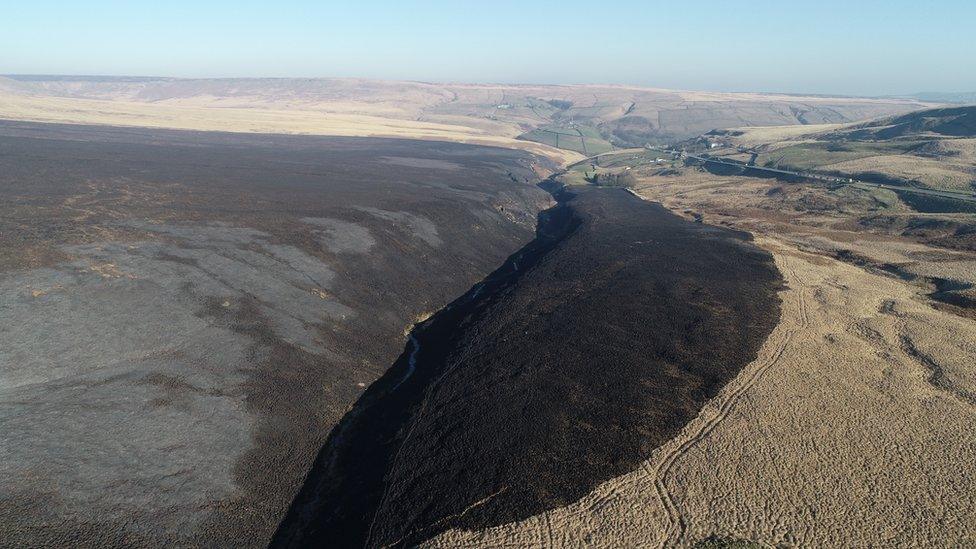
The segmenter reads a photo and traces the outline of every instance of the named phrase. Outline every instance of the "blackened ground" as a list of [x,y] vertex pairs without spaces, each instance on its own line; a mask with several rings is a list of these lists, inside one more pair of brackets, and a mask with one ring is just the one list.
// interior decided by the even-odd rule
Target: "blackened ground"
[[414,344],[409,345],[395,367],[356,404],[323,451],[307,486],[275,538],[281,546],[361,546],[412,545],[452,527],[476,529],[518,520],[575,501],[601,482],[629,471],[697,414],[702,405],[751,360],[778,320],[781,279],[769,255],[748,243],[748,235],[689,222],[622,190],[592,188],[559,193],[561,204],[540,218],[539,237],[480,285],[413,332],[420,347],[414,373],[404,382]]
[[537,213],[550,205],[550,196],[534,186],[536,158],[524,153],[494,148],[408,140],[251,135],[0,122],[0,546],[266,546],[329,433],[368,386],[381,377],[403,348],[406,328],[459,295],[533,238]]

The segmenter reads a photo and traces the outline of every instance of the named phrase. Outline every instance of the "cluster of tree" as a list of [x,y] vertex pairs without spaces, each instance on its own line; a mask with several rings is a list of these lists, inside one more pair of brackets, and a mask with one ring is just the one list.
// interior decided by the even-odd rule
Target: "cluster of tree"
[[564,110],[568,109],[574,105],[572,101],[556,99],[546,100],[546,102],[557,109]]
[[626,187],[632,188],[636,186],[637,181],[635,176],[629,171],[625,171],[620,173],[615,173],[605,172],[601,173],[595,172],[591,175],[588,171],[584,176],[587,181],[593,184],[603,186]]

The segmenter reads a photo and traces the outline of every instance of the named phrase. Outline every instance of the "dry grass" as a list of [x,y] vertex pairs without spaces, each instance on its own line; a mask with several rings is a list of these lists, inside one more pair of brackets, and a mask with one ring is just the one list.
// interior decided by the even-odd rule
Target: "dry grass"
[[467,126],[358,114],[348,114],[281,108],[208,107],[194,104],[133,102],[129,101],[2,95],[0,99],[0,118],[41,122],[107,125],[209,131],[407,138],[436,140],[496,146],[527,150],[566,165],[583,157],[575,152],[555,149],[541,144],[516,140],[510,136],[492,134],[480,129]]
[[[883,120],[869,124],[835,124],[821,125],[737,128],[711,141],[719,143],[719,148],[708,150],[713,155],[742,160],[741,151],[745,149],[759,153],[757,164],[770,162],[786,167],[832,171],[858,176],[865,173],[880,174],[893,179],[934,189],[952,191],[972,191],[976,186],[976,139],[962,138],[925,131],[906,129],[895,138],[881,138],[883,134],[857,133],[883,129]],[[921,112],[916,116],[923,120],[926,113]]]
[[843,124],[822,124],[820,125],[802,125],[734,128],[735,132],[742,132],[742,135],[736,136],[736,143],[748,147],[794,139],[814,133],[829,131],[842,128]]
[[[524,521],[479,532],[451,531],[428,543],[433,547],[550,547],[691,546],[712,536],[759,542],[762,546],[843,547],[967,546],[976,542],[976,477],[970,473],[976,449],[976,322],[935,306],[925,295],[930,289],[830,258],[838,250],[850,250],[871,262],[896,264],[915,274],[976,282],[976,254],[939,248],[888,234],[843,228],[867,201],[857,196],[841,198],[841,206],[824,211],[790,210],[824,196],[820,187],[789,186],[788,199],[766,193],[779,185],[773,180],[718,176],[688,170],[676,177],[643,177],[637,191],[679,213],[700,214],[710,223],[730,225],[757,233],[757,243],[773,254],[786,282],[781,320],[755,360],[675,438],[657,450],[638,470],[605,483],[581,500]],[[894,207],[892,215],[910,215]]]
[[[789,287],[783,294],[783,318],[754,362],[689,425],[634,472],[605,483],[581,501],[519,523],[480,532],[450,532],[429,544],[436,547],[651,546],[690,545],[714,534],[766,543],[806,546],[954,546],[976,540],[976,478],[969,473],[976,454],[976,403],[966,397],[975,390],[976,324],[928,306],[915,289],[896,280],[797,250],[793,245],[771,238],[760,238],[757,243],[773,253]],[[945,373],[942,383],[933,383],[932,366],[906,349],[912,348],[934,359]]]
[[947,155],[951,159],[958,162],[967,162],[971,164],[976,164],[976,139],[956,139],[943,141],[939,142],[939,150],[935,152]]
[[909,155],[883,155],[863,158],[825,165],[822,169],[835,170],[845,173],[873,172],[882,173],[904,180],[916,181],[929,188],[959,191],[973,191],[972,185],[976,180],[976,167],[972,164],[959,163],[944,159],[927,158]]

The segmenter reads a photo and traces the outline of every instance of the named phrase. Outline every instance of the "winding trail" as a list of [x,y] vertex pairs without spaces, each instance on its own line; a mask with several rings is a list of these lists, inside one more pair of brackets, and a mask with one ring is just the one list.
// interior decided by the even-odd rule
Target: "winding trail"
[[[661,547],[671,547],[683,542],[688,527],[667,485],[667,478],[673,466],[726,419],[744,394],[754,387],[767,371],[780,362],[786,350],[798,333],[810,326],[806,283],[790,264],[794,260],[790,257],[780,267],[787,274],[786,282],[792,286],[784,295],[784,299],[789,299],[791,295],[796,300],[797,320],[795,327],[785,330],[780,335],[770,334],[779,339],[765,356],[760,357],[740,373],[710,404],[703,408],[697,420],[687,426],[672,442],[657,460],[644,462],[643,467],[647,475],[654,479],[654,489],[665,515],[665,527],[662,533]],[[612,490],[594,502],[590,509],[598,509],[609,503],[618,491]],[[645,198],[630,188],[626,190],[636,197]]]
[[744,394],[754,386],[768,370],[779,363],[787,348],[792,342],[796,334],[809,326],[809,318],[807,308],[807,290],[802,280],[788,263],[783,265],[788,275],[787,281],[797,287],[787,294],[795,296],[797,306],[798,326],[784,331],[773,349],[765,357],[761,357],[745,370],[713,401],[718,407],[710,406],[703,410],[698,420],[688,429],[680,434],[676,439],[684,439],[672,450],[665,452],[655,465],[647,469],[648,474],[654,478],[655,491],[666,514],[666,523],[660,547],[672,547],[682,542],[688,527],[667,486],[667,478],[674,464],[711,433],[720,423],[726,419]]

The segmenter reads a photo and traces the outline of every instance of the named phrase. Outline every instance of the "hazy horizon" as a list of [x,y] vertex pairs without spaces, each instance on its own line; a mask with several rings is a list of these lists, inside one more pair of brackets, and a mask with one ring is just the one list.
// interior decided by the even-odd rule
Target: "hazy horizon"
[[802,6],[764,1],[730,5],[707,1],[679,8],[670,3],[625,1],[599,7],[571,0],[550,8],[542,3],[497,2],[488,8],[461,3],[423,2],[408,6],[383,1],[337,6],[295,0],[271,8],[252,3],[214,2],[202,7],[182,0],[163,6],[100,1],[79,7],[38,3],[7,6],[7,16],[0,25],[0,75],[80,75],[191,78],[356,78],[446,83],[563,84],[612,84],[691,90],[863,96],[899,96],[926,92],[965,93],[976,91],[976,41],[971,39],[969,26],[976,17],[976,6],[956,0],[944,0],[923,7],[908,1],[850,3],[830,0]]
[[649,84],[635,84],[623,82],[531,82],[481,81],[467,80],[400,79],[351,75],[273,76],[236,76],[232,75],[220,76],[182,76],[151,74],[100,74],[0,73],[0,77],[26,81],[48,79],[85,80],[172,80],[359,80],[384,82],[399,82],[438,85],[487,85],[510,86],[613,86],[693,92],[738,93],[752,93],[766,95],[782,95],[869,98],[911,98],[932,95],[970,95],[976,93],[968,89],[954,89],[944,90],[926,89],[900,94],[855,94],[804,92],[757,89],[719,89],[657,86]]

